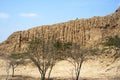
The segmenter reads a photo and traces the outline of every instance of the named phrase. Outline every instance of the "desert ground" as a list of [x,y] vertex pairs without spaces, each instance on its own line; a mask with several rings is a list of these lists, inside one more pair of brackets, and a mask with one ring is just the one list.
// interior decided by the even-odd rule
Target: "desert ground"
[[[110,64],[110,60],[108,60],[108,62],[97,60],[89,60],[91,61],[84,62],[81,70],[80,79],[83,80],[120,80],[120,76],[119,78],[120,72],[120,60],[119,60],[115,62],[111,65]],[[15,77],[11,77],[12,71],[12,69],[9,70],[9,80],[39,80],[40,76],[38,69],[31,63],[27,65],[20,65],[15,68]],[[53,80],[73,80],[74,76],[74,70],[72,64],[71,64],[68,62],[64,60],[59,62],[54,66],[52,73],[51,74],[51,78],[53,78]],[[9,61],[6,59],[4,59],[0,58],[0,80],[6,80],[6,74],[7,74],[6,70],[6,66],[7,66]]]

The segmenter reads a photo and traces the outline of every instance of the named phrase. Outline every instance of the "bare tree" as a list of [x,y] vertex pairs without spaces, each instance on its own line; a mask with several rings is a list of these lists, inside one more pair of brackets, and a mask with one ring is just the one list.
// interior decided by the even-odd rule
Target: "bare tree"
[[10,54],[0,54],[0,58],[6,61],[6,74],[7,72],[6,76],[6,80],[8,80],[9,76],[9,71],[11,67],[12,69],[12,74],[11,74],[13,78],[14,76],[15,68],[19,65],[26,65],[28,62],[23,61],[26,59],[26,54],[20,54],[18,53],[14,54],[16,53],[12,54],[8,53]]
[[[67,61],[69,61],[70,63],[72,63],[73,67],[74,67],[74,72],[75,72],[75,80],[79,80],[80,72],[81,71],[81,68],[84,61],[89,60],[90,58],[92,58],[92,55],[95,55],[96,50],[95,49],[91,49],[91,48],[80,47],[80,45],[77,45],[77,44],[72,44],[71,48],[67,51],[67,54],[66,54],[68,58],[67,58]],[[91,56],[91,57],[90,57]]]
[[24,57],[27,56],[23,53],[24,54],[20,53],[15,53],[17,54],[12,54],[8,57],[12,58],[10,59],[10,63],[9,63],[12,68],[12,77],[14,77],[15,68],[19,65],[25,65]]
[[16,69],[18,65],[25,65],[26,64],[24,60],[25,54],[12,54],[8,55],[5,56],[7,56],[6,59],[7,59],[6,70],[7,73],[6,80],[8,80],[9,72],[10,68],[12,68],[12,77],[14,77],[15,71],[15,67]]
[[48,40],[46,40],[42,38],[40,39],[36,39],[32,41],[31,41],[29,46],[28,51],[30,58],[34,63],[36,67],[37,67],[39,71],[41,76],[41,80],[46,80],[46,73],[48,70],[48,80],[50,77],[50,75],[53,67],[56,63],[57,62],[59,61],[61,56],[59,55],[62,55],[57,53],[61,53],[62,45],[61,45],[62,43],[58,41]]

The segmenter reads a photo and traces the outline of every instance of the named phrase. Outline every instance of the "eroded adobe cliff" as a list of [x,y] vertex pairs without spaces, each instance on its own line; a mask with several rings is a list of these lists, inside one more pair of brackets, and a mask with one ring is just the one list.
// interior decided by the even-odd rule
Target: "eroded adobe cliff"
[[0,44],[0,52],[5,53],[11,53],[24,52],[27,46],[27,42],[28,42],[42,36],[43,34],[46,39],[49,38],[53,38],[63,40],[63,41],[74,42],[81,44],[82,44],[83,41],[85,41],[83,45],[94,45],[98,42],[99,42],[101,38],[108,36],[112,36],[116,35],[120,36],[120,8],[118,8],[115,12],[109,15],[102,17],[94,16],[93,18],[85,19],[80,19],[72,20],[67,22],[61,23],[50,25],[39,26],[25,31],[21,31],[15,32],[11,35],[9,36],[7,40]]

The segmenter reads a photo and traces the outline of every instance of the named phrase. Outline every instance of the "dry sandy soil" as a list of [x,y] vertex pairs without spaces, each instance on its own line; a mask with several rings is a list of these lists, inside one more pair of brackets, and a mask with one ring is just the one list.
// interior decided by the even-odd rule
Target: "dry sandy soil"
[[[111,65],[110,61],[112,60],[108,60],[107,62],[103,60],[104,61],[97,60],[93,60],[85,62],[84,63],[81,70],[81,74],[80,76],[82,80],[120,80],[119,75],[120,77],[120,60],[117,61]],[[55,65],[51,74],[51,77],[55,79],[53,80],[73,80],[74,75],[72,74],[74,74],[73,69],[73,67],[69,62],[65,61],[60,61],[60,62],[56,64],[56,67]],[[40,75],[37,68],[34,66],[30,64],[25,66],[23,66],[19,65],[15,70],[15,76],[12,80],[39,80],[39,77]],[[0,58],[0,80],[5,80],[6,74],[6,66],[8,61],[4,59],[4,60]],[[12,70],[10,68],[9,72],[10,70],[10,75],[12,75],[11,74]],[[9,80],[11,80],[11,78],[11,76],[10,76],[9,75]]]

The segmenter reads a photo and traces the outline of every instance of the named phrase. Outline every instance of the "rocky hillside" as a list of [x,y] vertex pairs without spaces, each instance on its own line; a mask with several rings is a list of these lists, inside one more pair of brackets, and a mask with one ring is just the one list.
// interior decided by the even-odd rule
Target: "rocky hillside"
[[118,8],[115,12],[106,16],[101,17],[97,16],[91,17],[93,18],[85,19],[79,19],[73,20],[66,22],[50,25],[39,26],[28,30],[15,32],[11,35],[9,36],[7,40],[0,44],[0,52],[2,53],[6,53],[21,52],[25,51],[25,50],[27,46],[27,42],[35,39],[44,35],[44,38],[48,39],[49,38],[53,38],[58,39],[64,41],[71,42],[75,42],[80,44],[84,41],[85,41],[83,45],[93,45],[93,46],[98,42],[99,42],[101,38],[103,38],[107,36],[112,36],[116,35],[120,36],[120,8]]

